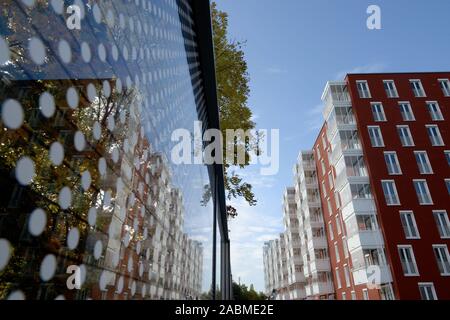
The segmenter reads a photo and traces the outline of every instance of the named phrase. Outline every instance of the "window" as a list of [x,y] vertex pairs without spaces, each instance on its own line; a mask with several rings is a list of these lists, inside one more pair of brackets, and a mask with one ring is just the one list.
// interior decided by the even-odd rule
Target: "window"
[[446,239],[450,238],[450,222],[446,211],[440,210],[435,210],[437,211],[433,211],[434,218],[441,238]]
[[330,198],[327,198],[327,206],[328,212],[330,216],[333,214],[332,209]]
[[399,106],[403,121],[415,121],[415,117],[410,103],[408,102],[399,102]]
[[450,151],[444,151],[444,154],[448,165],[450,166]]
[[348,258],[349,257],[348,246],[346,237],[343,237],[342,240],[344,255],[345,258]]
[[371,98],[370,92],[369,89],[367,82],[368,81],[358,81],[356,82],[359,95],[360,98]]
[[402,146],[406,147],[410,146],[414,146],[414,142],[410,131],[409,126],[397,126],[397,129]]
[[346,293],[344,292],[342,292],[342,300],[346,300]]
[[448,250],[447,245],[433,245],[433,249],[437,263],[441,276],[450,276],[450,256]]
[[406,239],[419,239],[420,237],[415,219],[414,215],[412,211],[400,211],[400,215],[401,221]]
[[339,270],[337,267],[335,270],[336,283],[339,290],[342,286],[341,287],[341,282]]
[[384,155],[385,161],[389,175],[397,175],[402,174],[402,173],[398,159],[396,152],[385,152]]
[[437,296],[435,291],[434,284],[432,283],[420,283],[418,284],[421,297],[422,300],[437,300]]
[[422,174],[432,174],[433,172],[427,153],[428,152],[422,151],[416,151],[414,152],[419,171]]
[[336,242],[334,244],[335,253],[336,257],[336,261],[339,262],[340,260],[340,255],[338,246]]
[[326,175],[325,174],[326,169],[324,161],[322,158],[321,163],[322,175]]
[[381,285],[380,290],[381,299],[384,300],[394,300],[394,296],[391,284],[384,284],[386,285]]
[[331,170],[328,175],[328,183],[329,181],[330,190],[334,188],[333,176]]
[[426,180],[415,180],[413,181],[419,203],[422,205],[429,205],[433,204],[431,196],[429,190]]
[[444,96],[449,97],[450,95],[450,83],[449,79],[439,79],[440,86],[443,92]]
[[353,199],[373,199],[371,191],[370,184],[359,183],[353,184],[353,182],[350,186],[351,194]]
[[403,270],[405,276],[415,276],[419,275],[414,255],[412,248],[412,246],[408,245],[404,245],[406,246],[398,246],[398,249],[401,262]]
[[426,127],[432,145],[435,146],[443,146],[444,144],[442,137],[440,133],[439,127],[436,125],[427,125]]
[[440,121],[444,120],[441,110],[438,103],[436,102],[427,102],[426,104],[432,120],[435,121]]
[[334,240],[334,234],[332,224],[332,222],[329,222],[328,224],[328,228],[329,232],[330,240]]
[[327,148],[327,144],[325,136],[325,134],[322,134],[322,138],[321,136],[323,148],[325,150]]
[[410,80],[410,84],[412,89],[415,96],[416,97],[425,97],[426,95],[421,82],[420,80]]
[[335,191],[334,194],[335,204],[337,209],[339,209],[341,205],[340,200],[340,196],[338,191]]
[[386,93],[388,98],[396,98],[398,97],[398,93],[396,88],[395,83],[393,80],[384,80],[383,82]]
[[359,232],[360,231],[374,231],[378,229],[378,224],[376,215],[370,214],[360,214],[356,215],[356,220]]
[[356,295],[355,291],[351,291],[351,298],[352,300],[356,300]]
[[369,134],[372,146],[373,147],[383,147],[384,145],[384,143],[380,127],[376,126],[372,126],[368,127]]
[[400,203],[395,183],[393,180],[386,180],[382,181],[382,187],[385,197],[387,206],[388,205],[399,205]]
[[327,197],[327,191],[325,185],[325,181],[326,180],[322,181],[322,191],[324,196]]
[[374,120],[375,121],[377,122],[386,121],[386,117],[384,111],[383,105],[380,103],[371,103],[371,107]]
[[368,291],[367,289],[364,289],[362,290],[363,294],[363,299],[365,300],[369,300],[369,296]]
[[348,265],[344,265],[344,273],[346,285],[346,287],[350,287],[350,277]]
[[339,215],[336,215],[335,220],[338,234],[340,235],[342,233],[341,226],[340,222]]
[[450,179],[445,179],[445,182],[448,194],[450,195]]

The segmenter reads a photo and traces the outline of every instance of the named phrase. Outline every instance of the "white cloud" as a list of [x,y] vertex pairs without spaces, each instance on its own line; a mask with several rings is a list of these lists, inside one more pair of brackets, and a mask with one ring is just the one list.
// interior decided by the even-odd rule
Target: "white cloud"
[[240,170],[236,170],[236,173],[240,175],[247,183],[251,184],[254,188],[258,187],[259,188],[272,188],[277,180],[272,176],[264,176],[260,174],[259,170],[256,171],[252,170],[245,170],[247,171]]
[[269,67],[264,70],[265,72],[266,73],[274,75],[284,74],[288,72],[287,71],[283,69],[278,67],[272,66],[273,67]]
[[264,291],[263,256],[263,249],[264,242],[278,237],[279,233],[283,231],[283,227],[281,211],[276,213],[271,213],[264,211],[262,205],[251,207],[242,200],[235,200],[232,204],[238,211],[238,217],[229,223],[231,246],[231,258],[233,281],[244,283],[248,285],[254,284],[256,290],[260,291]]
[[335,80],[343,80],[347,74],[356,73],[376,73],[384,71],[386,69],[386,65],[381,63],[374,63],[376,64],[371,64],[362,66],[358,66],[351,69],[343,70],[339,72],[335,75]]

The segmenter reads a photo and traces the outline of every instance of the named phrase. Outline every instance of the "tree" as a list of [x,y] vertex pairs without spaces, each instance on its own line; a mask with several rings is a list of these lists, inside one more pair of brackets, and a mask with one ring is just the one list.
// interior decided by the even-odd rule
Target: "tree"
[[[212,4],[212,15],[213,37],[215,54],[218,100],[220,115],[220,123],[223,137],[226,137],[226,130],[231,129],[235,130],[240,129],[244,131],[255,129],[255,124],[252,120],[252,111],[247,105],[249,93],[249,77],[242,47],[244,43],[236,41],[230,41],[227,36],[228,20],[228,14],[219,10],[214,2]],[[247,182],[233,170],[233,167],[244,168],[249,165],[251,158],[250,152],[254,152],[257,156],[259,153],[258,144],[259,136],[251,134],[249,135],[239,135],[231,141],[224,141],[223,147],[224,161],[224,177],[227,194],[228,199],[243,197],[251,207],[256,205],[257,201],[252,190],[252,185]],[[226,158],[227,150],[234,154],[234,160],[237,159],[237,149],[242,147],[245,151],[245,162],[239,164]],[[231,206],[227,206],[227,212],[229,217],[235,217],[237,213],[236,209]]]
[[232,285],[233,291],[233,299],[238,301],[247,300],[267,300],[267,298],[264,293],[261,292],[257,293],[254,289],[254,288],[253,284],[251,284],[249,289],[245,284],[239,284],[235,282],[234,281]]

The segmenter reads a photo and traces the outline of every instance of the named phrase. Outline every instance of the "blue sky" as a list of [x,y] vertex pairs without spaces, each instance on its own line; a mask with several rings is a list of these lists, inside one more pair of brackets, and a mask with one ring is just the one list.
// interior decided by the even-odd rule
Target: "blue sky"
[[[249,68],[251,93],[249,103],[254,113],[258,127],[266,129],[280,128],[280,171],[276,176],[259,176],[259,170],[256,166],[246,171],[247,179],[253,183],[259,201],[257,206],[250,208],[240,201],[234,202],[240,212],[238,218],[230,223],[232,246],[232,270],[234,279],[248,284],[254,283],[256,290],[263,290],[264,286],[262,259],[262,248],[264,241],[275,237],[283,230],[282,221],[281,201],[284,188],[293,182],[292,169],[299,151],[311,148],[322,122],[320,97],[327,80],[342,79],[347,72],[395,72],[418,71],[450,71],[450,0],[342,0],[338,1],[314,0],[217,0],[218,8],[229,13],[229,31],[232,39],[248,41],[244,49]],[[367,8],[371,3],[381,7],[382,30],[368,30],[366,26]]]

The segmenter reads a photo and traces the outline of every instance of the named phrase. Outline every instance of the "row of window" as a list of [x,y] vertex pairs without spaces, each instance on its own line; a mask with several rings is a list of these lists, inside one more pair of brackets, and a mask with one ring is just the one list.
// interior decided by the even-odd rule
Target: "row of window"
[[[413,182],[417,197],[420,205],[433,205],[433,199],[430,192],[427,181],[423,179],[414,179]],[[397,188],[394,180],[382,180],[381,183],[383,189],[384,197],[388,206],[400,206],[400,199],[398,195]],[[445,184],[448,192],[450,195],[450,179],[445,179]]]
[[[400,217],[405,236],[406,239],[420,239],[420,235],[413,211],[400,211]],[[434,210],[433,214],[437,229],[438,229],[441,239],[450,239],[450,223],[447,212],[444,210]]]
[[[402,173],[401,167],[398,158],[396,151],[384,151],[384,157],[387,169],[389,175],[401,175]],[[419,174],[433,174],[433,169],[429,159],[427,151],[414,151],[414,154],[418,168]],[[450,151],[445,151],[444,154],[447,162],[450,167]],[[447,187],[449,182],[446,181]]]
[[[404,275],[407,276],[419,276],[419,272],[414,254],[413,249],[411,245],[398,245],[398,251]],[[443,244],[437,244],[432,246],[434,254],[437,264],[441,276],[450,276],[450,256],[447,245]]]
[[[429,189],[428,185],[426,180],[422,179],[413,179],[413,183],[416,194],[420,205],[433,205],[433,201]],[[386,204],[389,206],[396,206],[401,204],[398,194],[396,185],[394,180],[381,180],[382,187],[385,198]],[[450,196],[450,179],[444,179],[446,188]]]
[[[426,106],[429,113],[432,121],[443,121],[444,119],[441,109],[438,102],[434,101],[427,101]],[[406,101],[402,101],[398,103],[399,110],[402,117],[403,121],[415,121],[415,116],[410,102]],[[384,109],[383,104],[379,102],[371,102],[371,109],[374,121],[377,122],[386,122],[387,118]]]
[[[421,80],[417,79],[409,79],[411,89],[415,97],[426,97],[426,93],[422,84]],[[364,99],[371,98],[371,95],[367,80],[357,80],[356,83],[359,97]],[[394,80],[383,80],[384,89],[388,98],[397,98],[399,97],[397,89]],[[450,97],[450,83],[449,79],[438,79],[439,84],[444,96],[446,97]]]
[[[399,138],[403,147],[410,147],[415,146],[414,141],[410,129],[408,125],[398,125],[397,130]],[[438,125],[426,125],[426,129],[432,146],[443,146],[445,145],[441,134]],[[383,136],[381,130],[379,126],[368,126],[368,130],[371,143],[372,147],[385,147]]]
[[[433,282],[419,282],[418,285],[419,292],[422,300],[438,300],[438,298],[434,286]],[[392,289],[389,285],[385,285],[380,288],[380,293],[383,300],[394,300]],[[367,289],[362,289],[363,296],[363,300],[369,300],[369,295]],[[356,301],[356,295],[355,291],[351,291],[351,299]],[[342,300],[347,300],[347,296],[346,292],[342,292]]]

